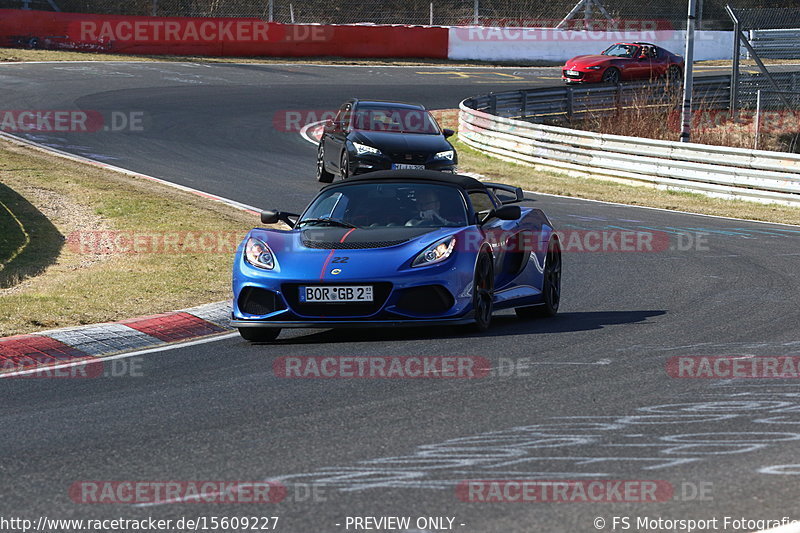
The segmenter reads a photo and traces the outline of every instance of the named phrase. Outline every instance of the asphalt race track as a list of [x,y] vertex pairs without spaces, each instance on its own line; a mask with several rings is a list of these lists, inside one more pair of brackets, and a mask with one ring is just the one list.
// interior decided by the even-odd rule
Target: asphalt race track
[[[677,379],[667,375],[667,361],[674,356],[799,356],[800,228],[705,217],[530,194],[530,202],[544,209],[560,229],[585,231],[650,230],[664,233],[669,245],[655,252],[566,252],[562,312],[552,320],[519,321],[511,312],[497,314],[491,331],[481,336],[458,329],[368,330],[285,330],[274,345],[249,345],[236,336],[134,357],[143,376],[99,379],[2,379],[0,516],[66,518],[170,518],[206,516],[279,516],[278,532],[348,532],[347,516],[410,516],[413,524],[418,517],[453,517],[452,530],[467,532],[580,532],[625,530],[613,517],[629,517],[631,531],[637,531],[636,518],[717,519],[715,531],[746,531],[723,519],[800,519],[800,393],[793,379]],[[350,96],[419,101],[434,109],[456,107],[461,98],[484,92],[558,83],[553,69],[326,67],[321,66],[148,63],[0,65],[5,109],[77,109],[143,113],[142,131],[36,134],[38,142],[264,208],[300,209],[319,186],[313,179],[315,149],[295,132],[278,131],[273,120],[284,110],[328,110]],[[98,480],[267,480],[281,481],[288,489],[284,502],[263,505],[180,502],[152,506],[75,504],[67,491],[76,482]],[[272,363],[280,356],[480,356],[490,360],[492,375],[475,379],[287,379],[275,376]],[[674,487],[666,501],[610,503],[566,502],[493,503],[461,501],[455,489],[461,480],[658,480]]]

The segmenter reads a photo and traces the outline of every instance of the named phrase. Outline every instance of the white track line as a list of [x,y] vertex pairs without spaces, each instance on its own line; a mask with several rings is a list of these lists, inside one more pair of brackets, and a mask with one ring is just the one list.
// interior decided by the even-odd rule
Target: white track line
[[4,373],[0,373],[0,379],[23,376],[33,374],[50,372],[55,370],[77,366],[92,364],[111,360],[128,358],[140,355],[176,349],[218,341],[235,337],[239,335],[237,331],[210,337],[151,348],[104,357],[99,357],[83,358],[79,361],[38,367],[33,369]]
[[111,165],[85,157],[76,155],[38,143],[4,132],[0,131],[0,136],[10,142],[27,146],[56,156],[102,168],[130,176],[149,180],[173,188],[209,199],[223,203],[237,209],[257,214],[260,213],[260,209],[234,200],[208,193],[149,175],[129,170],[124,168]]
[[322,121],[312,122],[307,124],[302,127],[299,133],[303,139],[312,144],[317,145],[319,144],[319,139],[315,139],[309,135],[309,130],[316,126],[324,124],[326,121]]

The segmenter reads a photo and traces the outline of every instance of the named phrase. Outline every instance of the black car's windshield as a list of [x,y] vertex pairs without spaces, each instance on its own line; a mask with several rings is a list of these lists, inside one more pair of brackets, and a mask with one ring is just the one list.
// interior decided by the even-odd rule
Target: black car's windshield
[[634,57],[639,48],[638,46],[625,44],[615,44],[610,47],[601,53],[604,55],[618,57],[626,57],[630,58]]
[[344,186],[322,192],[311,204],[298,222],[297,227],[301,229],[305,227],[318,227],[322,225],[364,228],[400,227],[405,226],[434,227],[461,227],[467,225],[467,214],[465,201],[460,191],[453,186],[426,183],[389,182],[391,183],[367,183]]
[[396,107],[384,105],[359,104],[352,117],[352,127],[359,130],[404,133],[410,133],[434,135],[440,133],[438,125],[429,112],[423,109],[404,107]]

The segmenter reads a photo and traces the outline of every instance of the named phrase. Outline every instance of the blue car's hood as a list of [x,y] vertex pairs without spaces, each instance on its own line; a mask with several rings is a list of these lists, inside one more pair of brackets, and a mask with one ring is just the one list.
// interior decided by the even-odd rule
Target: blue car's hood
[[273,251],[277,259],[278,267],[274,273],[287,281],[352,281],[379,276],[391,277],[401,270],[409,268],[411,261],[429,245],[449,235],[461,233],[466,228],[426,228],[414,227],[360,228],[316,227],[302,230],[280,231],[253,229],[249,235],[265,241]]

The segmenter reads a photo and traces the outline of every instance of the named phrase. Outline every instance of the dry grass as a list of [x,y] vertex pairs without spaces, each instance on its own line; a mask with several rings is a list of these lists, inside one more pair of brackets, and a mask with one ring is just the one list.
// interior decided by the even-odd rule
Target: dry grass
[[721,216],[800,225],[800,209],[788,206],[759,204],[754,202],[722,200],[687,192],[665,191],[647,186],[633,186],[596,178],[574,177],[554,172],[538,170],[524,165],[504,161],[481,153],[456,140],[455,144],[459,155],[459,171],[480,174],[488,179],[518,186],[530,191],[626,204]]
[[[21,269],[16,277],[5,280],[11,288],[0,289],[0,337],[52,328],[116,320],[144,314],[163,312],[229,298],[233,248],[251,226],[259,224],[254,215],[165,186],[57,157],[3,141],[0,145],[0,182],[18,196],[14,209],[34,244],[41,245],[28,259],[34,268]],[[174,235],[195,236],[194,242],[185,237],[173,248],[154,247],[151,253],[128,253],[130,241],[117,242],[118,246],[105,246],[97,232],[124,232],[123,236]],[[215,252],[207,254],[197,240],[205,236]],[[12,240],[18,250],[25,240],[17,234]],[[85,242],[97,242],[97,246],[78,246],[82,234]],[[9,254],[0,253],[0,260],[10,265]],[[226,244],[218,245],[220,234]],[[146,241],[139,249],[147,249]]]
[[[664,91],[663,86],[643,90],[634,96],[631,106],[616,113],[591,115],[570,125],[575,128],[599,133],[675,141],[679,140],[682,118],[681,114],[682,90]],[[714,100],[695,100],[690,140],[694,143],[749,149],[754,149],[755,133],[754,112],[742,111],[733,121],[727,110],[721,110]],[[783,114],[780,121],[765,115],[759,137],[758,149],[791,152],[796,150],[797,143],[795,138],[798,128],[793,113]],[[660,98],[658,105],[650,105],[654,96]],[[786,116],[793,120],[785,120]]]

